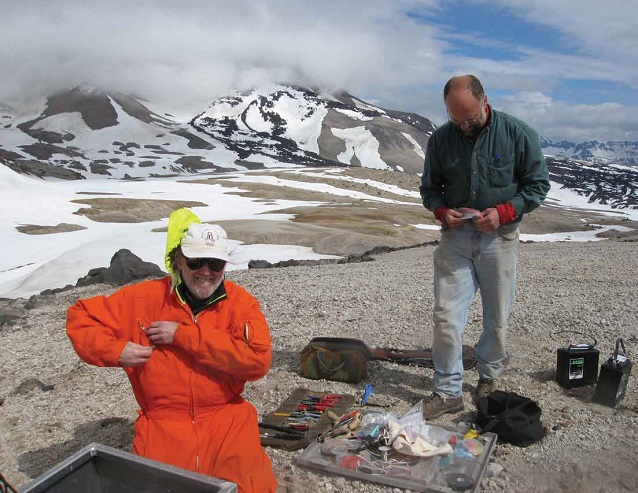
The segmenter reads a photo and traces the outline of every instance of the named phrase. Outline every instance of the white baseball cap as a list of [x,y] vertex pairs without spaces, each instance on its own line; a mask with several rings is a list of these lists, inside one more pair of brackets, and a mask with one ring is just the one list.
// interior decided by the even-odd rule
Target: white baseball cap
[[220,259],[226,261],[230,260],[227,234],[224,229],[217,225],[196,223],[192,223],[184,234],[181,241],[181,249],[184,256],[188,258],[211,258]]

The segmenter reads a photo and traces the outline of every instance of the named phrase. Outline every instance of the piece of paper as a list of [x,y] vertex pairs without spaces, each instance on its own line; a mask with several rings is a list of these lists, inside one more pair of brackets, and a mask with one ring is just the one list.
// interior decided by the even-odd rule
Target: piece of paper
[[466,220],[472,220],[475,218],[480,217],[481,214],[480,211],[474,209],[465,208],[463,209],[458,210],[464,214],[461,217],[461,219]]

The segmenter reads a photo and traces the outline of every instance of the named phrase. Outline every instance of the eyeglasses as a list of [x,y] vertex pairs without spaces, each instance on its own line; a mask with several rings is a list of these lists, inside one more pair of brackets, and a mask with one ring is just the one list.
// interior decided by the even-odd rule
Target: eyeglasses
[[475,117],[462,121],[458,121],[451,118],[448,120],[454,125],[460,127],[468,127],[473,125],[477,123],[479,119],[477,118],[479,117]]
[[186,264],[189,269],[194,271],[200,269],[206,264],[210,270],[215,272],[219,272],[223,270],[226,264],[226,261],[220,259],[212,258],[188,258],[184,257],[186,261]]
[[453,125],[460,127],[468,127],[476,124],[481,118],[483,114],[484,110],[484,98],[480,102],[480,109],[478,115],[465,120],[461,121],[456,120],[450,117],[448,112],[449,120]]

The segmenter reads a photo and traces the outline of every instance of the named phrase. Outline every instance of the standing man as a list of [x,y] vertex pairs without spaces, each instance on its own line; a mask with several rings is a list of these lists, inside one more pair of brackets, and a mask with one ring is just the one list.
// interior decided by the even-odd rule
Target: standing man
[[480,82],[473,74],[451,78],[444,87],[444,100],[450,121],[436,130],[429,140],[420,190],[423,203],[442,224],[441,241],[434,253],[434,290],[435,294],[433,356],[435,368],[433,392],[424,405],[424,419],[432,419],[447,413],[460,412],[464,407],[462,393],[462,339],[471,303],[480,287],[483,312],[483,331],[476,346],[479,380],[474,398],[482,397],[494,391],[507,359],[506,346],[506,331],[516,285],[516,269],[520,251],[518,225],[523,215],[538,207],[544,200],[550,188],[548,173],[537,133],[523,122],[509,115],[491,108]]
[[127,286],[111,295],[81,300],[68,309],[67,332],[77,353],[85,362],[99,366],[121,366],[127,374],[140,408],[133,441],[133,453],[159,461],[236,483],[240,493],[273,493],[277,487],[271,463],[260,443],[257,411],[241,397],[246,381],[258,380],[267,373],[271,362],[271,341],[267,323],[256,299],[240,286],[223,279],[229,252],[226,232],[217,225],[203,224],[189,209],[180,209],[170,214],[165,262],[171,276]]

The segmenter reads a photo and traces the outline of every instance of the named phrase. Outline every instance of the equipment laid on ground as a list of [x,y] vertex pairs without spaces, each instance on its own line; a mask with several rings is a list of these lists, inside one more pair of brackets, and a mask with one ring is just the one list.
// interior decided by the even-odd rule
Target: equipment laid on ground
[[[566,389],[595,384],[598,374],[599,350],[595,348],[596,340],[592,338],[594,342],[593,344],[570,344],[557,350],[557,358],[556,381]],[[580,334],[579,332],[565,330],[554,333],[556,334],[570,332]]]
[[458,491],[473,493],[480,491],[480,483],[488,464],[497,440],[496,433],[485,433],[475,438],[466,438],[467,429],[429,424],[424,424],[422,429],[431,440],[434,436],[440,444],[450,443],[450,453],[442,455],[424,456],[407,455],[398,451],[392,447],[375,444],[363,438],[335,438],[322,442],[315,440],[296,458],[296,463],[301,466],[310,468],[326,473],[333,473],[353,479],[364,480],[418,492],[439,493],[452,493]]
[[97,443],[91,443],[20,489],[20,493],[66,493],[71,492],[94,493],[168,493],[172,492],[189,493],[237,493],[237,487],[235,483],[192,472]]
[[[434,368],[431,348],[405,350],[390,348],[370,348],[361,340],[349,338],[329,337],[315,337],[305,346],[300,355],[301,375],[310,379],[323,379],[353,383],[357,383],[367,377],[367,362],[371,360],[391,361],[396,363]],[[473,368],[476,364],[476,356],[475,347],[463,345],[462,350],[463,367],[467,370]]]
[[593,400],[595,402],[612,407],[615,407],[624,397],[628,380],[633,363],[629,359],[624,346],[623,340],[620,338],[616,340],[614,353],[602,364]]
[[344,413],[354,405],[355,399],[353,395],[313,391],[307,388],[296,388],[276,410],[264,416],[259,425],[262,446],[269,446],[290,451],[297,450],[305,447],[320,435],[331,429],[333,425],[329,415],[340,415]]

